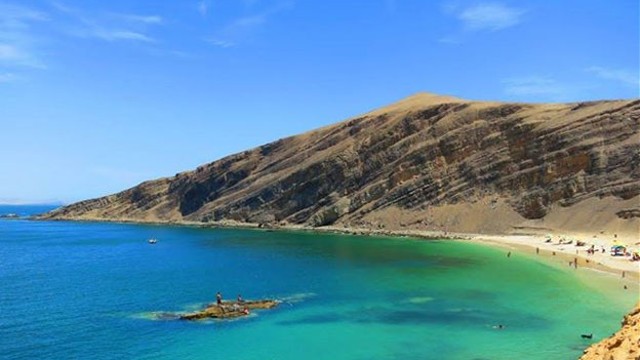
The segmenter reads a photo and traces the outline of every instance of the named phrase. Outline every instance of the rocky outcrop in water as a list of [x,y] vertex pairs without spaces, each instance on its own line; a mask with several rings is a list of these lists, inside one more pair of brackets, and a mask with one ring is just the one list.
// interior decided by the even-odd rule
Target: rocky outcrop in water
[[624,316],[621,329],[610,337],[601,341],[593,345],[586,350],[580,360],[640,360],[640,302],[636,306],[628,315]]
[[250,310],[260,310],[271,309],[277,306],[279,302],[275,300],[257,300],[255,301],[246,301],[240,302],[228,301],[224,302],[220,305],[214,304],[208,305],[206,308],[196,312],[180,315],[178,319],[185,320],[198,320],[210,318],[223,319],[228,319],[246,316],[250,315]]
[[73,204],[47,214],[45,218],[66,219],[100,219],[150,221],[186,221],[205,222],[230,221],[267,224],[339,225],[374,228],[421,229],[484,232],[502,232],[525,226],[596,230],[611,228],[617,231],[637,231],[640,226],[640,100],[602,101],[562,104],[532,104],[465,101],[455,98],[419,94],[392,105],[337,124],[281,140],[218,160],[172,177],[146,182],[117,194]]

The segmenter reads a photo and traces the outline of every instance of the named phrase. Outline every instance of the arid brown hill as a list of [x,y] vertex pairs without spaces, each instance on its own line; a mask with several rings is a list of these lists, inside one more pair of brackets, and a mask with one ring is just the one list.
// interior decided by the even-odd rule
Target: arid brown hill
[[425,229],[493,233],[511,232],[515,229],[610,231],[637,232],[640,224],[640,100],[602,101],[561,104],[539,104],[479,102],[428,94],[418,94],[379,110],[301,135],[285,138],[263,146],[227,157],[172,177],[149,181],[119,193],[70,205],[49,213],[46,217],[61,219],[101,219],[151,221],[193,221],[204,222],[230,220],[250,223],[328,225],[397,229]]

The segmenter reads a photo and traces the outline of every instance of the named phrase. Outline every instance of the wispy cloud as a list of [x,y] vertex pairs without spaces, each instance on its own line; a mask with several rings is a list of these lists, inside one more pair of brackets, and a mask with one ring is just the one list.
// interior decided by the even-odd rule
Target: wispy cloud
[[458,30],[453,33],[439,38],[438,42],[446,44],[460,44],[468,33],[491,32],[495,32],[515,26],[522,22],[523,16],[526,12],[524,9],[512,7],[499,3],[491,2],[478,3],[471,6],[462,7],[455,3],[448,2],[444,4],[443,9],[444,13],[456,19],[459,26]]
[[238,42],[246,39],[253,30],[266,23],[267,19],[267,14],[258,14],[256,15],[248,16],[239,18],[233,21],[215,34],[215,35],[205,38],[205,41],[213,45],[224,48],[236,46]]
[[32,21],[40,21],[47,20],[47,15],[39,11],[29,8],[17,5],[5,4],[0,3],[0,25],[5,29],[11,28],[15,29],[28,27],[27,22]]
[[554,100],[564,98],[567,94],[569,89],[564,85],[552,78],[544,76],[528,76],[530,77],[509,78],[502,81],[505,93],[509,95],[550,98]]
[[46,14],[26,7],[8,4],[0,4],[0,66],[11,67],[25,67],[44,68],[44,64],[40,60],[36,50],[37,36],[34,35],[33,28],[35,24],[47,21],[48,18]]
[[202,0],[197,3],[197,10],[200,14],[201,16],[206,17],[209,11],[209,5],[208,1],[204,0]]
[[108,41],[117,41],[121,40],[134,41],[151,42],[155,42],[154,39],[144,34],[136,32],[124,30],[117,30],[107,30],[106,31],[100,30],[96,30],[92,35],[96,37]]
[[124,14],[116,14],[118,13],[112,15],[117,18],[120,18],[129,22],[135,23],[152,24],[163,24],[163,17],[156,15],[146,15]]
[[215,46],[216,46],[223,48],[227,48],[232,47],[236,44],[235,43],[228,41],[223,40],[214,38],[206,38],[205,41]]
[[14,81],[15,81],[16,77],[15,74],[11,73],[0,73],[0,84],[6,83],[10,83]]
[[633,71],[628,69],[619,69],[609,68],[598,66],[592,66],[584,70],[593,74],[602,79],[607,80],[615,81],[621,83],[625,85],[637,87],[640,86],[640,75],[637,70]]
[[446,35],[448,36],[444,36],[438,39],[438,42],[445,44],[459,44],[462,42],[460,37],[459,36],[451,35]]
[[244,16],[237,18],[210,36],[204,38],[205,41],[213,45],[224,48],[232,47],[245,40],[256,31],[267,23],[270,18],[276,14],[289,9],[293,7],[294,2],[290,0],[284,0],[277,2],[262,12]]
[[148,33],[151,26],[159,25],[163,23],[163,17],[156,15],[122,14],[120,13],[91,13],[77,8],[73,8],[59,2],[55,2],[51,5],[61,13],[67,16],[70,20],[66,31],[68,35],[83,38],[93,38],[113,42],[117,41],[144,42],[148,43],[157,41]]
[[14,46],[15,45],[4,44],[0,44],[0,60],[4,60],[13,61],[22,57],[21,51]]
[[457,14],[457,18],[462,22],[465,29],[472,31],[497,31],[512,27],[520,23],[522,16],[525,12],[524,10],[507,6],[499,3],[483,3],[462,9]]

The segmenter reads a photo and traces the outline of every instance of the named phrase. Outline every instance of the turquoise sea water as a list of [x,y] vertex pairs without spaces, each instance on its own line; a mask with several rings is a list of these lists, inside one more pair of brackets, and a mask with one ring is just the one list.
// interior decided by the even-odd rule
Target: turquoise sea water
[[[48,222],[0,219],[0,358],[15,359],[576,359],[591,341],[581,339],[579,334],[594,332],[594,340],[607,336],[618,328],[621,316],[637,301],[637,289],[623,290],[612,276],[585,270],[576,272],[515,253],[507,259],[505,250],[461,242],[378,238],[292,232],[276,232],[96,223]],[[156,313],[195,310],[213,299],[217,290],[230,299],[241,293],[246,298],[277,298],[284,301],[280,307],[237,320],[189,322],[157,319]],[[0,207],[0,213],[27,214],[47,210],[42,207]],[[146,243],[151,236],[160,240],[155,246]],[[492,328],[495,324],[505,324],[503,331]]]

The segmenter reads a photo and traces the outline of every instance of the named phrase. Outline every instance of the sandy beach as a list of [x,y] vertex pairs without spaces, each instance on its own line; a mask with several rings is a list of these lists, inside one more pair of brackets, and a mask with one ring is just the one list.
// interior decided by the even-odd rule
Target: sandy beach
[[[633,279],[638,279],[640,272],[640,261],[631,261],[631,257],[625,256],[610,256],[610,249],[614,241],[599,238],[577,237],[570,237],[574,241],[570,244],[560,244],[560,238],[567,239],[563,236],[551,236],[552,241],[547,243],[547,237],[512,235],[493,236],[487,235],[476,235],[471,238],[475,241],[511,248],[527,253],[548,257],[555,257],[573,267],[587,267],[610,272]],[[576,246],[576,240],[584,242],[585,246]],[[587,251],[593,244],[595,251],[591,254]],[[630,245],[629,249],[639,249],[639,245]],[[632,244],[631,242],[619,241],[619,243]]]
[[[469,241],[506,248],[515,253],[519,252],[554,258],[574,268],[590,268],[608,272],[634,280],[640,279],[640,261],[631,261],[631,256],[610,256],[610,248],[615,244],[625,244],[629,252],[640,251],[640,239],[629,236],[597,236],[585,234],[561,234],[529,235],[497,235],[479,234],[410,230],[395,231],[391,230],[347,229],[334,227],[312,228],[300,227],[306,229],[317,231],[330,231],[366,235],[406,236],[430,239],[448,239],[464,241]],[[593,254],[587,253],[593,244],[595,250]],[[585,243],[581,246],[576,245],[578,241]]]

